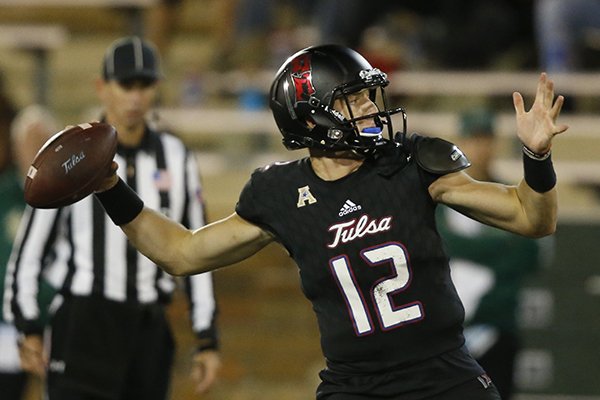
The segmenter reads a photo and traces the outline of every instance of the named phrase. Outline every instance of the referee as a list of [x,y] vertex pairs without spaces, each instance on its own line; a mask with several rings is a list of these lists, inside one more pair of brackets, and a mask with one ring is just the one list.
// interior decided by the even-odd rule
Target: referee
[[[133,248],[120,229],[112,224],[93,195],[65,208],[46,210],[28,208],[24,214],[12,252],[5,283],[4,315],[13,321],[21,334],[20,345],[21,363],[25,369],[46,376],[48,400],[142,399],[165,400],[168,396],[174,345],[164,310],[178,282]],[[97,91],[103,106],[103,120],[117,128],[119,144],[115,160],[123,167],[117,173],[144,199],[145,204],[193,229],[205,224],[197,162],[193,155],[178,138],[168,133],[155,131],[144,119],[155,100],[161,75],[158,55],[154,46],[137,37],[126,37],[116,41],[107,49],[103,62],[103,77],[97,81]],[[214,381],[221,362],[217,351],[216,308],[211,277],[209,273],[185,278],[185,288],[190,300],[192,325],[198,337],[198,350],[194,356],[192,375],[197,379],[196,388],[199,393],[207,390]],[[45,328],[39,319],[41,311],[35,301],[42,276],[60,290],[52,305],[53,317],[44,342],[41,338]]]

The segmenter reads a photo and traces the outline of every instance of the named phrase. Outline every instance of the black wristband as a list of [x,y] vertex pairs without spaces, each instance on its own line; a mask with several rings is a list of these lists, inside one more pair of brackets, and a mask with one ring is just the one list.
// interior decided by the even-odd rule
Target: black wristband
[[201,338],[195,350],[196,353],[209,350],[217,351],[219,348],[219,344],[217,339],[215,338]]
[[107,214],[116,225],[122,225],[130,222],[137,217],[144,207],[144,203],[139,197],[126,183],[119,179],[118,183],[112,188],[103,192],[96,193],[96,197],[99,199]]
[[554,170],[550,152],[542,156],[535,154],[525,147],[523,149],[523,155],[524,177],[526,183],[535,191],[539,193],[545,193],[552,189],[556,184],[556,175]]
[[207,344],[199,345],[196,347],[195,352],[197,353],[205,351],[218,351],[218,345],[215,343],[210,343],[212,344]]

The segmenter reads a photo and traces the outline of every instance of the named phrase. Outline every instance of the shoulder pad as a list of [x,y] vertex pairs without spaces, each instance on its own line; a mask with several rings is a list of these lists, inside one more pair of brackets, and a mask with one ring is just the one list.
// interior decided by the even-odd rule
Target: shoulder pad
[[430,173],[442,175],[462,170],[472,165],[463,152],[454,144],[443,139],[438,138],[418,136],[414,139],[413,154],[419,166]]

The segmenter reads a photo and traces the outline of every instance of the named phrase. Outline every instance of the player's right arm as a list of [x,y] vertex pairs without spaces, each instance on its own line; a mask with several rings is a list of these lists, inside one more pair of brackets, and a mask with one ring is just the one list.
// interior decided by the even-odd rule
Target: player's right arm
[[153,261],[169,274],[178,276],[191,275],[209,271],[241,261],[251,256],[274,240],[273,236],[265,230],[245,220],[235,213],[228,217],[194,230],[187,229],[181,224],[152,209],[143,206],[143,202],[132,189],[119,179],[116,173],[118,165],[113,161],[112,172],[96,190],[96,195],[114,223],[120,227],[137,250]]
[[245,220],[235,213],[226,218],[215,222],[193,231],[187,229],[157,212],[145,207],[140,214],[130,222],[121,226],[122,230],[137,249],[160,266],[167,272],[173,275],[188,275],[200,273],[238,262],[252,255],[271,242],[273,238],[268,232]]

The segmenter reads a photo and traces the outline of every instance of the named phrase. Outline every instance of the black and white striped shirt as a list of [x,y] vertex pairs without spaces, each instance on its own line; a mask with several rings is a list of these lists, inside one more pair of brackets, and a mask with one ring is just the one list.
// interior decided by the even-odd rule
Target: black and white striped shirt
[[[26,333],[41,332],[37,299],[39,281],[42,276],[64,295],[93,296],[113,301],[137,304],[148,304],[165,301],[177,286],[174,278],[164,272],[151,261],[135,250],[121,230],[107,216],[95,196],[88,197],[70,206],[58,209],[26,209],[9,262],[5,285],[4,314],[8,321],[13,320],[20,331]],[[204,224],[204,211],[197,163],[194,156],[179,139],[168,133],[158,133],[148,128],[139,148],[126,148],[119,146],[115,159],[119,165],[118,175],[135,190],[144,201],[146,206],[162,212],[187,227],[196,228]],[[186,292],[189,296],[193,329],[203,338],[216,341],[215,317],[216,311],[211,272],[186,278]]]

